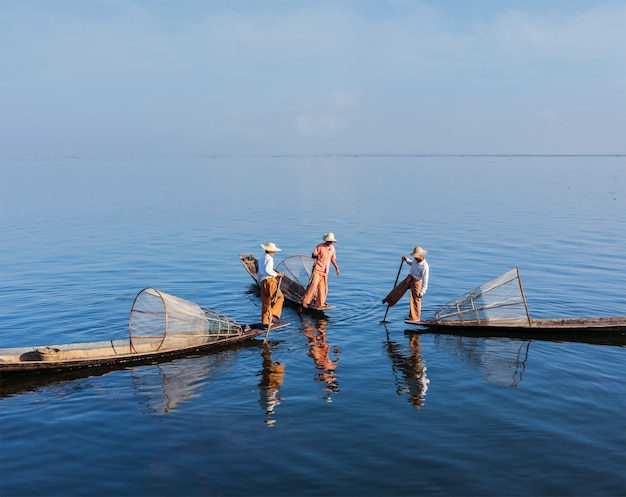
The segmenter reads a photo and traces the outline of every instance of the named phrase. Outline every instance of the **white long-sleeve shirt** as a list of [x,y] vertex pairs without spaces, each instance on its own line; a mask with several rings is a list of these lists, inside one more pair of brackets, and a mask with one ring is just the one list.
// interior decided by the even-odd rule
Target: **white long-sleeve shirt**
[[418,280],[422,280],[422,285],[420,293],[422,297],[426,292],[428,287],[429,275],[429,266],[426,260],[419,262],[416,260],[411,261],[410,274],[414,279]]
[[259,283],[265,279],[271,277],[275,277],[279,274],[274,270],[274,259],[270,254],[266,253],[263,263],[259,263],[258,278]]

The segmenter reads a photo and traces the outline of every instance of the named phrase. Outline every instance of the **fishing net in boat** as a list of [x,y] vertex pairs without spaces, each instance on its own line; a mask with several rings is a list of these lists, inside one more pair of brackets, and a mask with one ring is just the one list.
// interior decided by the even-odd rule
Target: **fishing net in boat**
[[276,266],[276,270],[284,273],[281,284],[281,289],[287,298],[293,301],[299,302],[302,298],[307,288],[315,261],[313,258],[301,255],[294,255],[283,260]]
[[467,325],[495,324],[506,325],[526,324],[530,325],[530,319],[524,295],[518,268],[514,268],[445,304],[436,311],[436,322],[451,323]]
[[241,335],[243,331],[243,327],[232,319],[213,310],[202,307],[195,303],[152,288],[148,288],[141,291],[134,300],[130,315],[129,326],[129,333],[131,341],[136,340],[162,338],[164,343],[167,340],[177,340],[198,337],[207,337],[207,341],[211,341]]

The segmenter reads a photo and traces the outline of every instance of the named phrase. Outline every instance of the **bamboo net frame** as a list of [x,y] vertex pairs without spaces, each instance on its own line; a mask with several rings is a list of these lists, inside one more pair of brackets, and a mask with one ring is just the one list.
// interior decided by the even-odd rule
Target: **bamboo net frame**
[[191,338],[206,337],[208,342],[240,335],[244,332],[244,327],[232,319],[214,310],[202,307],[195,303],[160,291],[153,288],[146,288],[136,296],[132,306],[129,322],[129,335],[132,346],[133,340],[146,339],[161,340],[159,347],[169,338]]
[[312,258],[300,255],[294,255],[283,260],[277,265],[276,270],[284,273],[281,288],[286,297],[293,301],[300,302],[307,289],[315,262]]
[[510,270],[443,305],[436,312],[436,321],[443,323],[457,323],[465,325],[502,324],[526,324],[531,325],[531,319],[529,314],[518,268],[516,267]]

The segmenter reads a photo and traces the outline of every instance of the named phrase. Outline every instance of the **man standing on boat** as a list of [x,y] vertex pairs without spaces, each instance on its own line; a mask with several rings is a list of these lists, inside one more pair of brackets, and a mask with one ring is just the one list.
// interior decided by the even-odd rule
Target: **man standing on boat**
[[311,302],[316,291],[317,293],[315,307],[320,308],[327,307],[326,299],[328,292],[328,275],[331,262],[335,268],[337,277],[340,273],[336,260],[336,251],[333,243],[337,242],[333,233],[329,232],[323,236],[324,243],[317,245],[312,253],[312,257],[316,260],[308,287],[302,299],[302,307],[307,308]]
[[402,260],[411,266],[409,274],[405,279],[395,286],[387,296],[382,301],[383,304],[387,303],[391,307],[395,305],[402,297],[406,291],[410,289],[410,308],[409,315],[407,319],[413,321],[420,321],[421,311],[421,301],[428,288],[429,274],[429,266],[425,258],[427,251],[418,246],[416,246],[410,256],[414,258],[413,260],[406,256],[402,255]]
[[285,273],[274,271],[274,256],[276,252],[283,250],[276,246],[274,242],[270,242],[266,244],[260,244],[265,251],[265,256],[263,262],[259,264],[258,273],[262,305],[262,324],[269,325],[272,319],[276,320],[280,320],[284,301],[284,296],[279,287],[279,282],[277,278],[281,278]]

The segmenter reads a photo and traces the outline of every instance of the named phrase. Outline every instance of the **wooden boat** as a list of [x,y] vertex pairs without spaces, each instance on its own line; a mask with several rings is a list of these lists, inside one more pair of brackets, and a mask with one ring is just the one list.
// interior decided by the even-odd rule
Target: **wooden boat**
[[243,325],[224,315],[191,302],[151,288],[141,290],[134,300],[130,315],[128,338],[90,342],[0,349],[0,374],[4,380],[6,374],[67,371],[98,367],[123,366],[181,356],[248,340],[289,325],[281,321],[272,323],[269,330],[262,324]]
[[[281,280],[280,287],[285,297],[285,301],[296,307],[301,308],[301,302],[309,283],[311,276],[313,267],[315,263],[315,259],[302,255],[296,255],[287,258],[279,262],[276,266],[275,270],[284,273],[284,275]],[[258,286],[258,260],[253,254],[238,254],[239,257],[245,269]],[[336,306],[328,305],[321,307],[317,307],[313,305],[309,305],[306,309],[313,311],[322,311],[334,309]]]
[[[83,379],[104,376],[116,371],[125,370],[131,370],[131,377],[153,378],[158,384],[160,375],[163,383],[163,388],[179,388],[181,376],[189,376],[191,382],[185,385],[190,386],[199,377],[204,379],[219,373],[221,364],[231,364],[237,354],[244,350],[248,350],[253,354],[261,354],[267,348],[259,337],[234,343],[218,344],[208,349],[201,349],[170,356],[162,355],[153,358],[133,360],[65,369],[51,369],[21,372],[9,372],[0,375],[0,402],[4,397],[35,391],[42,387],[57,386]],[[207,369],[207,364],[217,365],[217,369]],[[149,371],[142,367],[156,368]],[[133,380],[133,386],[137,385]]]
[[413,321],[409,319],[405,320],[406,324],[416,325],[435,332],[476,336],[506,336],[518,338],[531,338],[626,345],[626,316],[579,318],[565,318],[531,319],[524,293],[518,268],[514,268],[441,306],[436,312],[434,320]]

